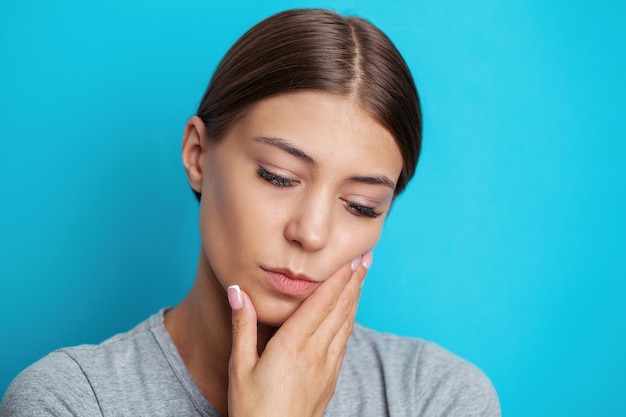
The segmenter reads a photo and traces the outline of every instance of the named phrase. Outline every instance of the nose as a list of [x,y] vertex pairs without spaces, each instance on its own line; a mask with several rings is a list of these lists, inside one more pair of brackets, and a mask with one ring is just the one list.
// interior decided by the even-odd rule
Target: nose
[[312,196],[295,205],[293,210],[285,227],[285,238],[289,241],[300,246],[304,251],[318,251],[326,247],[331,232],[332,216],[332,204],[328,199]]

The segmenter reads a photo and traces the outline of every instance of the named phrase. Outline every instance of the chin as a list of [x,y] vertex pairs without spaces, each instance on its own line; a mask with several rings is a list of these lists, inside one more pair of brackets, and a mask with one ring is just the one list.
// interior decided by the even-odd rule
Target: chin
[[262,325],[274,328],[278,328],[281,327],[288,318],[288,317],[284,318],[271,318],[267,319],[261,318],[258,319],[258,325]]
[[290,318],[301,304],[302,300],[295,302],[293,300],[289,302],[282,300],[260,300],[257,302],[253,301],[257,314],[257,321],[261,324],[273,327],[279,327]]

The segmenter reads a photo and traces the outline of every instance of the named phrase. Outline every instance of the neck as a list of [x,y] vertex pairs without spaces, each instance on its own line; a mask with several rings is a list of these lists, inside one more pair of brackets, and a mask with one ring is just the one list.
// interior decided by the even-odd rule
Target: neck
[[[189,292],[179,305],[168,312],[165,318],[165,326],[194,381],[207,399],[222,415],[226,416],[228,407],[228,366],[232,345],[231,309],[228,303],[226,292],[219,282],[203,254],[201,254],[194,284]],[[263,350],[276,329],[259,323],[257,344],[259,355]]]

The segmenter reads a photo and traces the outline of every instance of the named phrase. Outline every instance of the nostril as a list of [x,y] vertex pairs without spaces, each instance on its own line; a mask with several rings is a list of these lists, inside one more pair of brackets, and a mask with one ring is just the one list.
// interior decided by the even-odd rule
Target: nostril
[[298,245],[302,250],[309,251],[315,251],[323,249],[326,245],[329,233],[325,226],[301,222],[293,222],[286,226],[285,236],[288,241]]
[[328,192],[324,192],[325,188],[315,187],[310,186],[309,191],[299,195],[299,198],[292,208],[291,214],[285,226],[285,238],[289,241],[299,245],[302,250],[309,251],[317,251],[326,247],[329,238],[331,234],[333,219],[333,211],[335,198]]

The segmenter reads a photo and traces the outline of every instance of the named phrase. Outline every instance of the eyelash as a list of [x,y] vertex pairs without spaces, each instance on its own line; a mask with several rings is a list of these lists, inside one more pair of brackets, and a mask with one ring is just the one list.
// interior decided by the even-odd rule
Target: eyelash
[[382,215],[383,211],[377,211],[371,207],[365,206],[352,202],[346,202],[350,210],[354,213],[358,215],[370,218],[376,218]]
[[271,184],[278,187],[293,187],[297,185],[298,181],[286,178],[272,173],[268,171],[261,167],[257,167],[257,173],[262,179]]
[[[259,166],[257,169],[257,174],[260,178],[274,186],[287,188],[290,187],[295,187],[298,183],[298,181],[287,178],[274,174]],[[373,208],[348,201],[346,201],[347,206],[350,211],[356,215],[371,218],[376,218],[382,215],[383,211],[377,211]]]

